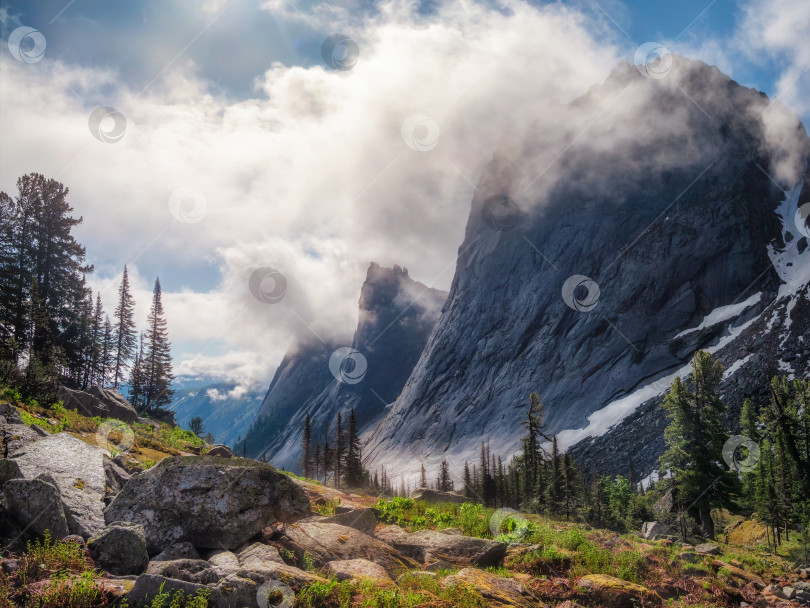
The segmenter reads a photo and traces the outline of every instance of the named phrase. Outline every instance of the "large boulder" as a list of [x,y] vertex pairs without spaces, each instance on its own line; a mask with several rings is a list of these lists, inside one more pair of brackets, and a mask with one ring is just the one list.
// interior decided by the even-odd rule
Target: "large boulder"
[[290,479],[269,465],[250,460],[203,456],[185,456],[165,459],[151,469],[131,479],[105,510],[106,521],[135,521],[144,526],[149,554],[156,554],[177,541],[189,541],[199,549],[234,549],[276,521],[291,522],[310,514],[309,499]]
[[526,589],[522,583],[514,578],[505,578],[489,572],[473,568],[464,568],[457,573],[442,580],[441,584],[445,587],[450,587],[460,584],[471,585],[486,601],[486,606],[494,608],[505,608],[509,607],[524,608],[542,608],[546,606],[533,597]]
[[207,455],[212,456],[232,457],[232,453],[231,449],[227,446],[222,444],[214,444],[211,448],[207,453]]
[[17,521],[34,532],[41,535],[48,530],[53,538],[60,539],[69,534],[67,521],[59,492],[55,486],[40,479],[12,479],[3,485],[3,492],[8,509]]
[[106,483],[109,490],[108,494],[113,496],[119,493],[132,476],[128,471],[113,460],[105,457],[103,461]]
[[180,559],[168,561],[150,561],[145,574],[153,575],[157,575],[169,578],[195,583],[207,585],[213,583],[217,583],[225,574],[218,568],[208,561],[199,559]]
[[171,545],[165,549],[160,553],[152,558],[152,561],[169,561],[181,559],[200,559],[200,556],[193,545],[188,542],[179,542]]
[[144,531],[141,525],[129,522],[114,522],[99,533],[88,540],[87,547],[97,567],[116,575],[129,575],[142,573],[146,568],[149,560],[146,548],[146,541]]
[[104,388],[96,386],[90,387],[86,392],[70,389],[61,385],[58,390],[58,399],[62,401],[65,408],[76,411],[80,414],[89,417],[114,418],[129,423],[135,422],[138,417],[136,410],[117,390]]
[[3,453],[8,457],[13,457],[25,449],[28,444],[41,440],[43,436],[33,428],[40,428],[33,425],[30,427],[21,423],[12,424],[7,422],[6,424],[0,424],[0,437],[4,439]]
[[56,486],[63,504],[70,533],[81,535],[85,539],[99,532],[105,527],[104,514],[104,502],[106,478],[103,462],[103,450],[88,444],[67,433],[61,432],[24,445],[14,457],[25,479],[42,478]]
[[448,503],[459,504],[471,501],[463,495],[452,492],[446,492],[425,488],[418,488],[411,493],[411,498],[414,500],[419,500],[434,503]]
[[22,478],[23,476],[18,464],[14,459],[2,458],[0,461],[0,487],[9,480]]
[[306,553],[320,567],[330,561],[362,558],[370,560],[380,565],[391,575],[396,575],[402,570],[415,567],[417,564],[401,555],[389,545],[350,527],[316,521],[306,521],[285,527],[281,542],[286,548],[293,551],[299,559]]
[[670,527],[665,524],[655,521],[650,522],[644,522],[641,531],[641,535],[646,539],[651,540],[655,540],[660,537],[664,537],[670,534]]
[[457,565],[473,565],[481,567],[495,566],[501,563],[506,553],[507,545],[498,541],[454,534],[444,534],[437,531],[425,530],[409,534],[396,526],[388,526],[377,532],[376,536],[388,543],[404,555],[423,563],[437,559],[442,559]]

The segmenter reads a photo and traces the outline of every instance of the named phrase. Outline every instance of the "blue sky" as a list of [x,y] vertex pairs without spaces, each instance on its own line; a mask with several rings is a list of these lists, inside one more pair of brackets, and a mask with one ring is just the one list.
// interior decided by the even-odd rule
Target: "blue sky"
[[[102,0],[4,0],[0,5],[0,190],[13,193],[17,176],[36,170],[67,184],[75,210],[86,218],[78,233],[96,270],[91,281],[111,311],[121,268],[128,263],[144,318],[152,282],[161,276],[179,373],[266,385],[288,346],[303,337],[350,336],[357,319],[357,298],[369,262],[409,267],[412,276],[434,288],[448,289],[478,175],[502,137],[521,137],[524,122],[602,82],[620,60],[632,61],[640,44],[657,42],[674,52],[715,64],[741,83],[777,97],[807,122],[810,118],[810,4],[805,0],[608,0],[546,3],[506,0],[408,2],[248,0],[152,0],[125,2]],[[252,269],[269,266],[283,270],[290,286],[282,306],[261,305],[245,289]],[[323,39],[338,32],[357,40],[361,59],[352,71],[329,70],[320,55]],[[97,106],[112,106],[126,117],[126,133],[119,143],[102,143],[88,131],[88,117]],[[48,42],[43,60],[28,64],[13,59],[7,37],[21,25],[38,29]],[[415,150],[400,129],[412,116],[427,116],[441,128],[440,144],[434,151]],[[177,192],[193,192],[203,202],[197,222],[171,206]]]

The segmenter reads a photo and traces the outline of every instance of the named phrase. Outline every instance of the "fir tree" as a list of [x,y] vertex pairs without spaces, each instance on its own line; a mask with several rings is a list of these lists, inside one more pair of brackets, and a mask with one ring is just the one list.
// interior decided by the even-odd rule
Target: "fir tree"
[[150,411],[156,411],[171,403],[173,392],[170,387],[173,378],[170,346],[162,301],[162,294],[160,282],[157,278],[154,285],[152,303],[147,322],[145,364],[143,364],[145,372],[144,392],[145,398],[145,410]]
[[678,502],[689,506],[690,515],[700,522],[703,535],[709,538],[714,537],[714,525],[711,515],[711,507],[724,505],[733,491],[732,479],[722,463],[722,448],[728,436],[722,423],[725,407],[719,396],[718,387],[723,375],[723,366],[704,351],[698,351],[691,362],[692,376],[688,384],[679,378],[675,379],[663,405],[671,422],[664,433],[668,448],[660,459],[662,473],[671,472],[671,484],[679,495]]
[[427,484],[426,471],[424,464],[421,464],[420,479],[420,483],[419,487],[425,489],[423,488],[427,488]]
[[116,389],[119,385],[119,381],[123,378],[125,370],[135,354],[137,333],[134,318],[134,300],[131,294],[127,268],[125,264],[121,284],[119,288],[117,305],[114,311],[116,343],[115,359],[113,375],[113,384]]
[[335,470],[335,487],[340,488],[342,483],[342,477],[344,473],[345,443],[345,439],[342,421],[342,416],[341,412],[338,412],[337,417],[337,423],[335,443],[334,472]]
[[346,469],[345,473],[345,477],[347,485],[352,488],[357,488],[362,485],[363,477],[362,458],[360,442],[357,426],[357,421],[353,407],[350,412],[348,427],[347,446],[345,460]]
[[313,461],[312,448],[312,440],[311,421],[310,414],[306,413],[303,429],[302,442],[303,446],[302,459],[301,463],[304,477],[308,479],[312,478],[312,465]]

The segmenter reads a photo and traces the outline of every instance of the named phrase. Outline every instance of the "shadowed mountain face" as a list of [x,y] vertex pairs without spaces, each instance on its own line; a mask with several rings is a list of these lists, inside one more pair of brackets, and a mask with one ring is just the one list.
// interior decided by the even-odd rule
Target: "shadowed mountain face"
[[[785,291],[785,284],[802,285],[808,281],[807,233],[793,225],[797,210],[809,191],[800,192],[809,149],[806,133],[796,118],[758,92],[742,87],[710,66],[676,57],[665,78],[650,78],[626,64],[563,111],[566,126],[527,125],[527,139],[497,153],[477,189],[448,299],[437,327],[397,401],[379,425],[366,433],[366,466],[385,465],[392,475],[416,473],[418,459],[435,469],[442,456],[458,464],[476,459],[481,440],[491,440],[491,451],[509,457],[518,450],[529,392],[542,394],[549,430],[558,434],[563,447],[606,432],[648,400],[662,393],[698,348],[712,348],[729,367],[747,354],[729,346],[756,320],[781,305],[784,313],[766,331],[774,332],[805,305],[796,289]],[[658,448],[645,439],[646,427],[624,432],[649,449],[653,462]],[[611,446],[603,444],[590,456],[596,462]],[[618,458],[616,468],[625,473],[625,462]]]
[[387,406],[397,398],[423,350],[430,334],[434,329],[447,294],[411,280],[406,269],[395,266],[388,270],[372,262],[360,294],[358,323],[352,344],[322,343],[298,344],[288,352],[275,374],[255,422],[246,437],[248,456],[263,456],[275,466],[298,470],[301,451],[301,435],[306,414],[311,416],[314,441],[323,443],[328,431],[332,440],[338,410],[347,418],[349,410],[353,407],[361,429],[372,424],[382,416]]

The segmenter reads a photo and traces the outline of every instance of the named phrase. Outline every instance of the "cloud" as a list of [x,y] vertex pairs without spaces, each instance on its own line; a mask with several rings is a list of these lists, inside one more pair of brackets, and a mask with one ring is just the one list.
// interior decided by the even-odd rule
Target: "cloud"
[[[524,150],[527,135],[545,142],[529,178],[535,179],[586,125],[559,132],[565,105],[605,78],[622,57],[630,59],[634,50],[621,47],[599,21],[560,3],[541,6],[509,0],[493,8],[460,1],[442,4],[429,16],[414,2],[383,2],[373,11],[352,12],[353,4],[315,5],[304,13],[325,35],[340,32],[356,40],[361,60],[349,71],[270,63],[256,82],[253,97],[237,101],[218,94],[198,64],[184,56],[169,64],[177,49],[159,55],[169,67],[144,92],[112,69],[63,60],[55,52],[36,64],[22,65],[3,53],[0,62],[1,188],[8,193],[19,175],[36,170],[64,182],[71,190],[70,202],[85,219],[78,233],[98,271],[90,281],[112,313],[121,267],[127,262],[136,287],[137,319],[146,319],[154,276],[160,275],[178,374],[232,380],[245,385],[267,384],[287,347],[298,339],[349,339],[357,321],[357,300],[369,261],[407,266],[412,277],[431,287],[448,290],[479,176],[496,151]],[[114,106],[126,118],[126,133],[119,143],[105,144],[91,134],[88,120],[95,107]],[[260,302],[248,288],[254,271],[268,266],[282,272],[287,284],[283,299],[275,303]],[[644,99],[607,98],[599,111],[607,111],[609,103],[627,104],[643,118]],[[292,18],[289,5],[267,4],[264,11],[281,19]],[[211,0],[200,9],[203,13],[224,9],[223,0]],[[411,130],[401,131],[415,114],[428,117]],[[536,187],[541,190],[554,180],[551,170]],[[211,35],[227,23],[228,7],[222,21],[210,26]],[[223,61],[239,61],[239,55],[223,54]],[[436,140],[422,146],[427,132]]]

